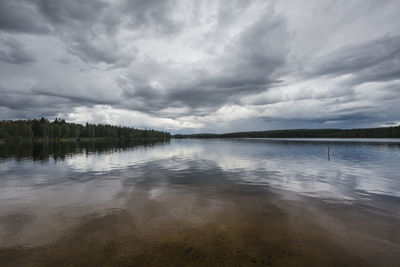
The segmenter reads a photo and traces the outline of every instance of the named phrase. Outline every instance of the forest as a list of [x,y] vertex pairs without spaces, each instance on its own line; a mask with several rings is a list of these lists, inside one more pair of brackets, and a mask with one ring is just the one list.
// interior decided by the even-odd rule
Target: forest
[[56,119],[53,121],[43,118],[39,119],[29,120],[14,120],[16,121],[6,120],[0,121],[0,139],[34,139],[51,140],[75,138],[105,138],[128,139],[166,139],[170,138],[170,133],[148,129],[140,129],[102,124],[91,124],[87,123],[84,125],[66,122],[65,120],[60,119]]
[[175,138],[400,138],[400,126],[396,126],[394,127],[368,128],[356,129],[306,129],[284,130],[259,131],[227,133],[223,134],[203,134],[183,135],[179,134],[172,136]]

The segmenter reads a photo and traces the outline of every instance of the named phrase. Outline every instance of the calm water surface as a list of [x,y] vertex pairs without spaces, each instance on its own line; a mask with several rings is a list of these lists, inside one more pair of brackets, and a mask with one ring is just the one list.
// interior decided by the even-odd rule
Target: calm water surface
[[[400,141],[396,140],[272,139],[213,139],[209,140],[176,140],[154,143],[94,143],[22,144],[0,145],[0,266],[202,266],[206,265],[247,266],[289,265],[306,266],[358,266],[398,266],[400,259]],[[328,159],[328,145],[331,153]]]

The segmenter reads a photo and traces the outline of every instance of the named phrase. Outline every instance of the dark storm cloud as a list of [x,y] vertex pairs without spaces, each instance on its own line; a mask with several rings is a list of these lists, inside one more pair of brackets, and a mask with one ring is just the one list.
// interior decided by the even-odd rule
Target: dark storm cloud
[[[60,97],[52,97],[40,95],[33,95],[25,93],[1,92],[0,95],[0,108],[2,116],[2,119],[14,119],[29,118],[52,117],[61,112],[68,112],[74,106],[71,100],[59,98]],[[1,91],[5,89],[0,88]]]
[[47,97],[43,97],[37,96],[33,98],[32,96],[27,94],[9,93],[2,93],[1,95],[0,104],[1,106],[6,107],[10,109],[17,110],[27,110],[37,108],[39,108],[55,106],[55,99],[58,104],[60,99],[56,99]]
[[[212,71],[202,68],[187,66],[181,69],[154,61],[140,62],[132,67],[131,74],[128,78],[117,80],[127,98],[140,99],[142,103],[150,104],[145,106],[135,107],[156,114],[167,107],[188,107],[192,113],[201,108],[205,113],[217,109],[227,103],[237,103],[240,96],[258,93],[267,90],[272,85],[279,81],[273,77],[276,71],[285,65],[289,51],[288,44],[289,39],[286,27],[286,19],[267,12],[258,20],[246,28],[226,46],[223,53],[216,58],[214,62],[218,70]],[[165,88],[161,91],[152,81],[159,79],[160,85]]]
[[2,119],[40,118],[41,117],[55,118],[59,114],[67,114],[73,110],[77,106],[85,106],[89,108],[97,105],[113,103],[113,100],[109,99],[105,100],[101,98],[83,93],[83,92],[79,95],[67,94],[68,90],[64,88],[58,87],[53,88],[53,92],[45,91],[48,89],[39,88],[36,86],[29,90],[17,90],[8,88],[0,84],[0,110],[3,116]]
[[312,75],[317,76],[339,76],[349,74],[353,74],[350,83],[354,85],[370,82],[378,82],[395,80],[400,79],[400,36],[384,36],[382,37],[362,44],[343,47],[322,58],[316,58],[321,63],[316,63],[313,67]]
[[13,64],[29,65],[35,62],[36,60],[32,54],[32,52],[28,51],[24,45],[15,39],[11,37],[4,37],[0,36],[0,61]]
[[129,53],[122,53],[120,45],[115,39],[121,20],[118,6],[114,6],[107,2],[99,0],[89,1],[84,1],[72,0],[66,1],[34,0],[30,1],[26,0],[14,1],[5,0],[0,2],[0,30],[15,33],[28,33],[32,34],[41,33],[56,34],[62,38],[68,51],[77,56],[87,63],[105,63],[116,67],[127,66],[129,62],[134,56],[136,50],[132,49]]
[[38,13],[36,7],[33,2],[26,1],[8,0],[2,0],[0,3],[0,30],[8,32],[19,33],[37,33],[41,34],[50,32],[51,27],[43,22],[42,17]]
[[121,53],[119,45],[114,39],[120,21],[118,12],[115,11],[111,5],[103,1],[82,1],[74,0],[64,1],[34,0],[30,1],[26,0],[14,1],[5,0],[0,2],[0,29],[12,33],[28,33],[33,34],[40,33],[57,34],[62,38],[65,43],[67,50],[81,58],[84,62],[91,63],[104,63],[118,67],[128,65],[133,56]]
[[119,103],[110,99],[104,99],[100,98],[97,96],[90,95],[83,93],[79,95],[75,95],[68,93],[68,89],[60,87],[53,88],[56,90],[50,91],[39,88],[34,88],[32,91],[33,94],[43,97],[48,97],[62,99],[66,101],[74,106],[80,105],[113,104],[117,104]]
[[134,1],[122,0],[114,3],[98,0],[88,2],[76,0],[64,1],[40,0],[34,0],[37,10],[47,19],[58,34],[62,37],[66,44],[68,51],[74,54],[87,63],[105,63],[114,67],[127,67],[135,57],[137,52],[134,44],[128,44],[120,43],[116,38],[120,29],[128,29],[143,34],[143,30],[156,34],[172,34],[179,30],[181,23],[172,18],[171,14],[173,10],[175,1],[139,0]]
[[399,121],[398,112],[400,65],[400,32],[397,28],[399,1],[387,1],[383,3],[373,0],[359,1],[310,1],[307,6],[288,0],[259,1],[223,0],[218,1],[142,0],[95,0],[91,1],[71,0],[2,0],[0,4],[0,109],[3,118],[65,114],[76,114],[81,111],[103,110],[102,116],[117,110],[113,118],[127,114],[136,114],[140,111],[176,125],[193,122],[194,127],[216,127],[219,121],[233,122],[250,120],[246,125],[260,127],[260,121],[281,123],[285,127],[296,121],[309,125],[329,123],[333,121],[363,124],[368,118],[375,123],[380,119],[390,122]]
[[121,18],[116,7],[112,6],[110,3],[98,0],[88,2],[75,0],[65,1],[35,0],[37,8],[40,12],[51,24],[59,35],[64,41],[67,47],[67,50],[74,54],[87,63],[105,63],[115,67],[128,66],[134,55],[134,49],[128,54],[121,52],[121,45],[115,38],[118,33],[118,27],[121,22]]

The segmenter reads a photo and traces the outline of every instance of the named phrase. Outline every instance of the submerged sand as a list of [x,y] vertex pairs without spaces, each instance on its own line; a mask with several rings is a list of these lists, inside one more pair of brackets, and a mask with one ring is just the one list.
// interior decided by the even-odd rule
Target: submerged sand
[[399,234],[395,219],[385,219],[374,217],[372,211],[355,209],[355,207],[304,198],[292,200],[272,192],[254,192],[242,194],[238,192],[220,192],[217,199],[210,199],[211,195],[199,193],[178,192],[175,188],[160,200],[148,199],[137,193],[128,200],[130,204],[127,209],[118,209],[99,214],[95,213],[79,217],[76,222],[63,228],[61,236],[46,244],[35,246],[13,246],[0,248],[0,266],[7,266],[371,266],[377,265],[394,266],[400,261]]

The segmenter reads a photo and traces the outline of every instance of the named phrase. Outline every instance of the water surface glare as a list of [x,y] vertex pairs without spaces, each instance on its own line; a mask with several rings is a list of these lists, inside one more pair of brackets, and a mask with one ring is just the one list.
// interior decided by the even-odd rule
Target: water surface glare
[[0,266],[114,266],[205,266],[292,265],[303,266],[318,265],[398,266],[400,259],[400,140],[390,139],[187,139],[162,142],[133,143],[113,142],[34,144],[29,143],[0,145]]

